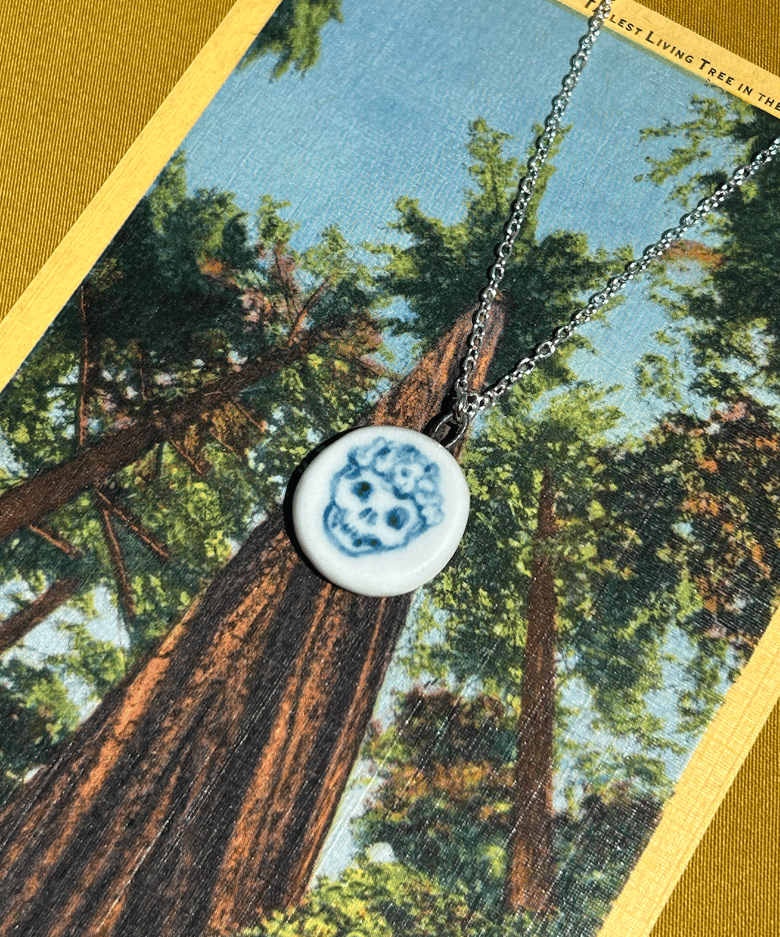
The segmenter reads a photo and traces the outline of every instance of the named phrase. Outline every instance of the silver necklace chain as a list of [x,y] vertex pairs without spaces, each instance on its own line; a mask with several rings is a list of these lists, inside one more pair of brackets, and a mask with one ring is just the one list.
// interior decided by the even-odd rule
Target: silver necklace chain
[[582,325],[592,319],[596,312],[618,293],[637,275],[662,256],[687,230],[700,222],[780,152],[780,136],[748,163],[739,168],[709,196],[701,199],[693,210],[682,216],[677,225],[663,232],[655,242],[644,249],[640,257],[627,263],[621,273],[609,279],[604,287],[590,297],[585,305],[572,314],[569,321],[555,328],[549,338],[539,344],[527,355],[519,360],[511,371],[482,392],[472,389],[471,384],[493,305],[515,242],[522,228],[528,206],[543,167],[559,130],[565,111],[605,20],[611,9],[612,0],[601,0],[589,22],[587,33],[582,36],[568,72],[563,79],[561,90],[553,100],[552,108],[527,166],[526,174],[520,181],[510,215],[505,225],[503,239],[496,249],[496,259],[489,272],[487,285],[481,291],[460,373],[454,385],[455,400],[452,408],[438,423],[433,432],[434,436],[448,424],[455,423],[455,435],[445,443],[449,449],[462,439],[476,415],[492,406],[520,380],[532,372],[540,360],[551,356]]

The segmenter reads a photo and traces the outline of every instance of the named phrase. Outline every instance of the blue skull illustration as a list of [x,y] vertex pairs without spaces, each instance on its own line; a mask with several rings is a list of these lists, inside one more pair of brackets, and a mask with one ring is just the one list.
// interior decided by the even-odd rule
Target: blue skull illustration
[[329,540],[347,555],[354,557],[402,548],[427,529],[441,522],[444,517],[438,464],[427,459],[414,445],[390,442],[379,436],[367,445],[355,447],[348,452],[347,464],[335,474],[331,482],[331,498],[324,513],[324,527]]

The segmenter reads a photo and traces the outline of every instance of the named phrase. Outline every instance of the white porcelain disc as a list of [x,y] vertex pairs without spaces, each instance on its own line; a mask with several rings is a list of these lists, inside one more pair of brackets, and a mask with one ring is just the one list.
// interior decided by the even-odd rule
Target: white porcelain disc
[[412,591],[438,574],[452,557],[462,537],[468,517],[469,492],[462,470],[451,454],[435,441],[416,431],[398,427],[380,426],[357,429],[344,435],[320,452],[302,474],[294,493],[292,508],[294,529],[302,550],[317,570],[328,580],[350,591],[371,596],[390,596]]

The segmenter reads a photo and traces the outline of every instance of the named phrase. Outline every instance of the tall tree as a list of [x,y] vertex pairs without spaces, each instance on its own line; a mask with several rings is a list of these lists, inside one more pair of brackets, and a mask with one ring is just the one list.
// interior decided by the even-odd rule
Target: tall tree
[[[53,680],[64,680],[99,699],[139,654],[160,640],[263,513],[279,503],[281,482],[303,455],[309,440],[343,430],[365,408],[368,394],[388,372],[374,355],[381,344],[369,276],[336,228],[327,228],[319,242],[300,254],[288,246],[294,228],[279,215],[284,206],[264,197],[250,233],[250,222],[230,194],[204,190],[188,195],[183,154],[177,155],[129,220],[3,395],[0,410],[4,457],[0,473],[0,579],[8,614],[0,623],[0,650],[8,652],[44,621],[58,629],[71,648],[37,661]],[[116,605],[118,642],[96,639],[90,629],[109,604]],[[41,706],[41,717],[59,738],[65,713]],[[16,744],[5,725],[0,750],[10,752]],[[19,675],[9,670],[3,684],[13,692]],[[33,731],[34,722],[20,719],[14,731]],[[45,747],[21,746],[32,755]]]
[[[140,922],[153,920],[159,934],[186,935],[205,928],[226,934],[252,921],[258,912],[284,906],[301,898],[355,759],[386,669],[411,602],[411,595],[376,600],[344,592],[319,579],[299,560],[285,533],[281,510],[262,523],[152,656],[105,700],[54,764],[28,783],[0,820],[0,935],[34,925],[41,937],[79,928],[81,934],[136,934]],[[471,322],[467,314],[440,340],[407,377],[374,408],[371,421],[421,428],[438,412],[459,365]],[[483,379],[501,333],[502,315],[495,315],[477,378]]]
[[520,710],[517,727],[517,749],[513,798],[513,812],[507,850],[507,868],[504,897],[505,907],[511,911],[551,912],[554,908],[556,867],[554,833],[553,772],[555,753],[556,661],[558,601],[554,563],[555,540],[558,530],[555,508],[555,491],[551,468],[542,469],[533,546],[531,575],[528,593],[527,630],[523,655]]
[[[517,795],[518,810],[510,847],[512,870],[507,877],[506,900],[510,907],[541,911],[551,905],[554,873],[552,854],[552,730],[555,708],[555,583],[551,547],[555,537],[554,504],[559,490],[552,481],[553,462],[541,465],[532,450],[518,471],[525,472],[526,494],[539,504],[534,561],[537,567],[527,609],[518,610],[517,582],[506,588],[517,613],[528,616],[527,671],[525,678],[522,751],[540,754],[518,758]],[[445,316],[452,296],[475,294],[484,281],[484,258],[499,239],[518,172],[518,161],[503,155],[508,138],[479,118],[470,125],[467,150],[473,161],[469,170],[475,186],[467,192],[465,220],[451,226],[424,215],[414,200],[400,199],[396,229],[413,239],[410,246],[385,248],[390,260],[384,278],[385,287],[403,297],[417,314],[415,319],[395,321],[397,331],[414,331],[423,341]],[[589,252],[584,237],[565,231],[538,237],[536,209],[553,169],[548,163],[516,246],[516,255],[500,288],[513,311],[511,332],[505,334],[492,374],[507,372],[518,356],[547,336],[555,326],[568,319],[583,293],[605,274],[606,256]],[[504,502],[482,509],[496,524],[485,523],[502,546],[501,559],[496,563],[489,535],[481,546],[491,558],[491,569],[467,550],[461,554],[479,570],[474,583],[496,582],[496,567],[514,568],[514,550],[505,550],[507,510],[512,512],[515,492],[503,492]],[[579,338],[516,392],[526,408],[521,419],[528,420],[532,401],[552,388],[574,380],[567,361]],[[475,607],[490,608],[491,600],[484,591],[480,599],[468,591],[466,600],[441,585],[433,587],[442,610],[463,609],[464,616],[473,620]],[[493,479],[497,464],[505,465],[508,451],[519,444],[515,438],[479,464],[479,471]],[[518,409],[509,405],[490,425],[495,429],[501,420],[518,419]],[[522,673],[517,649],[503,676]],[[531,465],[538,470],[534,481],[526,477]],[[567,440],[577,437],[571,425],[564,434]],[[543,478],[548,481],[543,494],[537,488]],[[521,882],[525,865],[530,866],[526,882]],[[458,576],[469,569],[460,562]],[[531,816],[528,803],[539,807]]]
[[[503,413],[491,417],[482,436],[472,445],[466,464],[473,471],[474,515],[467,542],[455,565],[431,589],[432,606],[427,624],[444,640],[427,643],[424,618],[420,643],[413,656],[415,671],[482,687],[500,696],[517,714],[518,742],[504,898],[508,909],[546,913],[554,909],[556,867],[552,794],[561,656],[568,660],[569,677],[577,674],[574,641],[581,620],[588,620],[594,601],[589,582],[599,562],[592,532],[600,527],[603,470],[597,455],[622,415],[603,400],[603,391],[576,385],[551,399],[546,409],[534,412],[533,393],[525,401],[517,395]],[[638,709],[634,731],[646,728],[645,715]],[[648,653],[657,653],[657,639],[648,637]]]

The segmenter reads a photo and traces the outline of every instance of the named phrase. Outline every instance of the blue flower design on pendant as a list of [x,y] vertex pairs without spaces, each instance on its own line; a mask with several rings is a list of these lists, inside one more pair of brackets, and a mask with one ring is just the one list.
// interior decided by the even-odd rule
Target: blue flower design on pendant
[[347,454],[347,463],[331,478],[330,499],[323,516],[324,528],[330,542],[346,555],[354,557],[400,549],[428,529],[444,520],[443,499],[440,489],[440,470],[436,463],[428,459],[413,445],[391,441],[380,435],[366,445],[353,447]]

